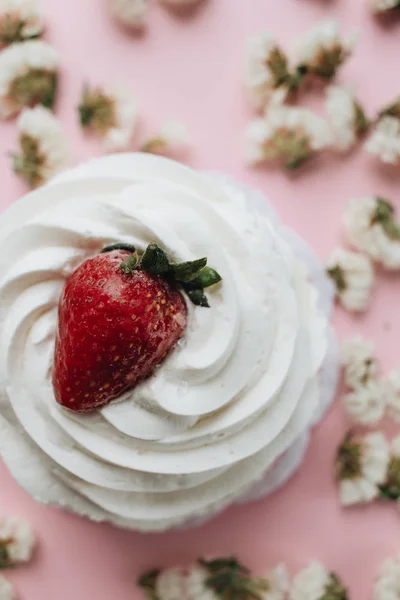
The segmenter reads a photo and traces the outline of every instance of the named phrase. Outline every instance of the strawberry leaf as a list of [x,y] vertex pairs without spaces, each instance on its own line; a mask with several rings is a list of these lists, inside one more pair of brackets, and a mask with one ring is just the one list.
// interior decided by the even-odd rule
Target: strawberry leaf
[[168,256],[164,250],[160,248],[157,244],[153,243],[147,247],[145,252],[141,260],[141,268],[148,273],[152,275],[164,275],[170,272],[170,265]]
[[197,306],[206,307],[210,307],[208,300],[205,294],[203,289],[185,289],[185,286],[184,288],[191,302]]
[[207,262],[207,258],[203,258],[192,261],[190,261],[179,263],[173,263],[170,265],[174,275],[175,279],[180,282],[185,283],[192,281],[195,277],[199,275],[200,271],[206,266]]
[[218,272],[210,267],[206,266],[200,272],[195,278],[190,281],[188,285],[192,286],[198,289],[203,288],[203,289],[219,283],[222,279]]

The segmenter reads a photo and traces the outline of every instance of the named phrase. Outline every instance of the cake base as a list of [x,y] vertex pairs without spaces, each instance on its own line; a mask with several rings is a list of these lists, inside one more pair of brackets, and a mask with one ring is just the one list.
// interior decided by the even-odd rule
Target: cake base
[[[57,474],[49,459],[23,433],[9,424],[7,411],[0,410],[0,452],[11,473],[16,474],[18,482],[39,502],[61,506],[97,521],[108,520],[108,515],[85,499],[70,492],[55,475]],[[328,349],[320,373],[320,402],[315,415],[307,428],[261,477],[228,501],[212,508],[208,513],[194,517],[177,528],[197,526],[212,518],[233,502],[243,503],[260,498],[272,493],[286,482],[302,463],[308,444],[311,428],[319,422],[334,398],[338,377],[338,359],[334,334],[331,331]],[[306,243],[293,232],[283,226],[262,193],[240,185],[223,175],[213,173],[205,175],[220,186],[228,188],[230,193],[241,194],[251,207],[267,213],[274,226],[293,249],[295,253],[308,269],[310,279],[319,293],[319,308],[326,317],[330,317],[334,295],[334,290],[319,260]],[[84,173],[90,179],[92,171],[97,172],[99,160],[94,161],[56,178],[55,183],[69,180]],[[126,178],[123,174],[123,161],[120,156],[117,161],[110,161],[114,165],[107,163],[109,171],[103,169],[103,175],[111,179],[120,177]],[[41,495],[46,488],[46,499]],[[40,474],[40,485],[38,485],[38,474]],[[19,468],[21,464],[25,465],[24,469]],[[112,521],[118,525],[118,521]]]

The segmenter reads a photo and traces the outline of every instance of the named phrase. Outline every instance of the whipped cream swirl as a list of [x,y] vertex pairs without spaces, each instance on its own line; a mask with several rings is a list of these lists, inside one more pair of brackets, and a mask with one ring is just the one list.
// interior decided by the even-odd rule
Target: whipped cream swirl
[[[244,494],[307,427],[318,404],[318,371],[326,349],[327,322],[317,311],[317,293],[307,278],[306,271],[265,215],[249,203],[241,188],[156,156],[136,154],[107,157],[75,169],[13,205],[1,218],[0,247],[0,319],[2,330],[0,349],[0,415],[8,422],[10,435],[19,435],[21,453],[30,457],[19,465],[14,459],[12,471],[21,484],[40,501],[67,505],[79,513],[141,530],[161,530],[218,510]],[[189,304],[189,322],[183,338],[154,374],[120,399],[94,413],[81,415],[66,411],[55,402],[51,381],[58,301],[66,279],[78,265],[113,241],[129,242],[141,249],[154,240],[176,261],[190,260],[204,255],[223,277],[223,284],[206,290],[212,308],[206,309]],[[7,443],[0,445],[7,463]]]

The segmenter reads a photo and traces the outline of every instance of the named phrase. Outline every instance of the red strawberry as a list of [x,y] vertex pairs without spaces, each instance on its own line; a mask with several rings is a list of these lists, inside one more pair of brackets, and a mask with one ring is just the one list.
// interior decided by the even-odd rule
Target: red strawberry
[[[72,411],[81,412],[89,411],[108,403],[149,375],[173,348],[184,332],[187,321],[187,309],[185,301],[172,277],[163,278],[159,275],[149,273],[137,266],[139,259],[137,254],[121,249],[116,249],[98,255],[82,264],[67,281],[59,303],[58,327],[53,370],[53,385],[57,402]],[[158,262],[153,272],[161,272]]]

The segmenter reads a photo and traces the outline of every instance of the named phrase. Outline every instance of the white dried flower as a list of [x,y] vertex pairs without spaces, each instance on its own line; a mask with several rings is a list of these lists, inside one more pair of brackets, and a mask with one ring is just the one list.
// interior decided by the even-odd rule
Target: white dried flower
[[355,145],[360,138],[367,130],[370,125],[363,109],[350,90],[342,86],[331,86],[327,89],[326,108],[333,131],[334,145],[338,151],[345,152]]
[[380,487],[380,495],[382,499],[397,502],[400,508],[400,435],[399,435],[393,439],[391,443],[391,454],[386,476],[384,483]]
[[386,268],[390,270],[400,269],[400,224],[396,221],[394,208],[390,202],[382,198],[374,197],[365,197],[359,199],[355,199],[350,202],[343,215],[343,219],[348,240],[355,247],[365,252],[375,261],[379,262]]
[[286,600],[290,585],[289,573],[287,568],[282,562],[272,570],[267,572],[264,577],[266,581],[266,589],[262,591],[260,596],[264,600]]
[[397,164],[400,158],[400,119],[393,116],[383,116],[378,122],[374,131],[369,138],[364,146],[366,151],[379,157],[382,162],[390,164]]
[[392,370],[389,374],[386,379],[386,383],[388,387],[388,399],[387,412],[390,418],[395,422],[400,423],[400,369],[398,368]]
[[349,433],[337,450],[336,469],[341,504],[345,506],[372,501],[380,495],[379,486],[385,482],[389,461],[389,448],[384,435],[380,432],[373,432],[359,438]]
[[245,84],[249,96],[255,108],[262,109],[271,104],[281,104],[285,99],[291,84],[291,76],[288,65],[288,60],[286,56],[274,39],[267,34],[261,34],[252,37],[247,40],[245,62]]
[[385,561],[381,566],[378,572],[376,581],[373,589],[372,600],[400,600],[400,555],[398,555]]
[[321,600],[324,598],[329,598],[329,600],[343,600],[347,599],[347,592],[339,578],[334,573],[330,573],[319,561],[311,561],[308,567],[302,570],[294,577],[290,591],[289,600]]
[[83,91],[80,103],[78,108],[81,126],[86,129],[95,133],[102,138],[104,149],[109,152],[123,150],[128,148],[133,136],[136,127],[138,114],[137,104],[129,91],[120,88],[107,90],[100,88],[91,88],[86,86]]
[[5,578],[6,577],[0,576],[0,600],[16,600],[16,596],[14,588],[10,581]]
[[267,161],[278,161],[284,164],[286,168],[293,169],[312,157],[314,153],[327,147],[331,141],[329,129],[325,121],[307,109],[283,106],[270,109],[264,118],[257,119],[251,123],[247,131],[247,143],[245,151],[245,157],[248,164],[253,165]]
[[146,24],[148,9],[148,4],[147,0],[109,0],[110,11],[119,22],[125,26],[135,29],[142,29]]
[[285,600],[289,585],[289,576],[286,567],[281,564],[261,578],[251,576],[250,572],[234,558],[220,558],[210,561],[199,560],[197,565],[189,567],[180,567],[168,569],[161,571],[151,571],[140,578],[139,584],[146,592],[149,598],[156,600],[217,600],[222,597],[233,597],[237,595],[242,596],[244,590],[252,597],[267,600]]
[[184,600],[198,599],[199,600],[218,600],[218,596],[211,589],[207,587],[206,582],[208,575],[206,570],[201,567],[195,566],[188,568],[178,567],[162,571],[156,580],[155,587],[155,595],[158,600],[174,600],[178,598]]
[[35,544],[35,540],[33,532],[28,522],[14,517],[2,517],[0,520],[0,569],[21,563],[28,562],[31,558]]
[[367,383],[376,379],[378,372],[377,363],[374,354],[374,344],[366,340],[361,336],[357,335],[348,338],[343,341],[341,345],[341,363],[344,368],[344,376],[346,385],[353,389],[358,389],[366,385]]
[[41,106],[37,106],[32,109],[24,109],[20,115],[17,124],[19,136],[20,153],[13,153],[13,168],[16,174],[24,179],[30,186],[35,187],[45,182],[68,166],[69,160],[69,152],[67,143],[59,121],[49,110]]
[[350,311],[359,312],[364,311],[368,306],[370,299],[374,276],[374,272],[371,262],[368,257],[362,254],[349,251],[338,247],[333,250],[327,262],[327,272],[335,284],[337,296],[344,308]]
[[356,36],[354,35],[342,39],[337,22],[332,20],[327,20],[319,24],[304,35],[298,42],[296,55],[298,59],[299,67],[308,74],[316,76],[324,80],[330,80],[335,76],[339,68],[351,54],[356,42]]
[[187,144],[188,139],[187,128],[182,122],[171,120],[164,123],[164,124],[157,133],[142,144],[139,151],[155,154],[165,155],[172,154],[177,149]]
[[371,9],[375,12],[380,13],[392,10],[400,6],[400,0],[370,0],[371,4]]
[[11,45],[0,53],[0,117],[7,118],[17,113],[24,107],[30,107],[41,104],[50,109],[54,105],[58,75],[57,71],[59,60],[58,53],[46,42],[39,40],[32,40]]
[[343,396],[343,405],[346,412],[351,419],[356,423],[363,425],[371,425],[376,424],[384,417],[389,395],[387,385],[382,381],[370,380],[366,385],[362,386],[350,393]]
[[12,43],[34,38],[38,37],[42,34],[44,27],[42,16],[38,4],[37,0],[0,0],[0,45],[8,45]]

